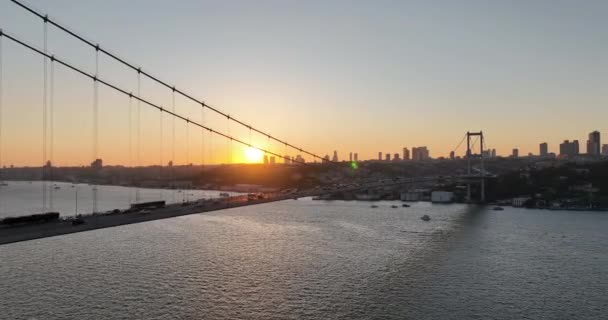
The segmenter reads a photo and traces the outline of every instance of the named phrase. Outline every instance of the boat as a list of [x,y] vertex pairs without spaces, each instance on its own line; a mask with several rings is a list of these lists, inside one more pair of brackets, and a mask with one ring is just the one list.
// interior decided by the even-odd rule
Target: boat
[[0,186],[8,186],[8,183],[4,182],[0,182]]
[[403,205],[402,203],[402,207],[410,207],[410,205],[404,203]]
[[391,205],[391,208],[398,208],[398,206],[396,205]]
[[494,206],[492,210],[496,211],[500,211],[504,210],[504,208],[499,206]]
[[378,206],[376,205],[371,205],[371,208],[378,208]]
[[60,186],[55,185],[52,187],[56,190],[60,189]]
[[427,215],[423,215],[421,218],[421,220],[425,221],[429,221],[430,219],[431,218]]

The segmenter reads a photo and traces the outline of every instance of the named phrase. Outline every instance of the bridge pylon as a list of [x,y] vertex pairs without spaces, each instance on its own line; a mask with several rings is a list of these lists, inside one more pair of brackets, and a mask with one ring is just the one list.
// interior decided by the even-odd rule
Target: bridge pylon
[[[472,168],[472,160],[479,159],[480,163],[480,171],[479,175],[480,183],[480,202],[485,202],[485,179],[484,156],[484,140],[483,131],[477,132],[467,132],[467,150],[466,154],[467,162],[467,175],[470,179],[472,176],[471,170]],[[467,182],[467,202],[471,202],[471,186],[470,182]],[[471,148],[474,148],[478,141],[479,145],[479,153],[473,153]],[[479,138],[472,142],[472,137],[477,137]]]

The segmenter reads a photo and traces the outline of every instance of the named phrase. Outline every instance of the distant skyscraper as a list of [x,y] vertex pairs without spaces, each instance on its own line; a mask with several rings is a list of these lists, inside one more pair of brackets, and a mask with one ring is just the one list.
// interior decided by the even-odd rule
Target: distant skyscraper
[[454,160],[455,158],[455,153],[456,152],[452,151],[450,152],[450,156],[449,156],[451,160]]
[[330,162],[330,158],[329,155],[325,155],[325,157],[323,159],[324,162]]
[[604,144],[602,147],[602,155],[608,155],[608,144]]
[[496,149],[492,149],[491,156],[493,158],[497,157],[496,156]]
[[284,158],[284,163],[287,164],[291,164],[291,159],[289,155],[285,155]]
[[358,159],[358,153],[354,153],[354,161],[356,162],[360,161]]
[[386,153],[385,158],[386,161],[390,161],[391,159],[391,157],[390,153]]
[[401,159],[400,160],[400,155],[399,153],[395,153],[393,159],[393,161],[400,161]]
[[429,151],[426,146],[422,146],[424,147],[413,147],[412,150],[412,160],[420,161],[421,160],[426,160],[430,158],[429,153]]
[[381,161],[382,161],[382,152],[378,152],[378,160]]
[[595,156],[600,154],[600,132],[596,131],[592,131],[594,132],[589,133],[587,143],[587,154],[590,155],[595,155]]
[[410,152],[408,148],[406,147],[404,148],[403,149],[403,160],[410,160]]
[[269,162],[269,160],[268,155],[264,155],[263,158],[263,162],[264,164],[268,164]]
[[102,159],[97,159],[91,163],[91,167],[97,169],[101,169],[103,167],[103,163]]
[[338,162],[338,156],[337,151],[334,150],[332,161],[334,162]]
[[539,144],[539,155],[543,157],[546,157],[548,154],[548,144],[546,142]]
[[296,159],[295,157],[295,162],[300,163],[304,163],[306,162],[304,158],[300,155],[297,155]]
[[579,155],[579,144],[578,140],[575,140],[571,142],[569,140],[565,140],[564,142],[560,144],[560,156],[563,157],[569,157],[571,158],[576,156]]
[[512,157],[515,158],[519,157],[519,150],[516,148],[515,147],[512,151]]
[[276,160],[275,156],[271,156],[269,159],[270,161],[268,162],[272,165],[276,164]]

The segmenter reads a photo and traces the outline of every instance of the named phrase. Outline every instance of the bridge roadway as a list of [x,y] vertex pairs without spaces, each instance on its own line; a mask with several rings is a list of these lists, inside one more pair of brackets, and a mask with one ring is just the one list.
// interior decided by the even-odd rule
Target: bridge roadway
[[318,195],[335,192],[344,192],[418,183],[426,183],[433,182],[446,177],[424,177],[418,178],[384,180],[363,184],[358,184],[345,187],[340,187],[324,190],[320,188],[292,193],[267,193],[263,199],[250,200],[244,195],[221,199],[198,200],[184,204],[171,204],[159,209],[152,210],[147,213],[136,212],[126,213],[109,213],[90,215],[82,215],[85,223],[73,226],[71,220],[61,220],[53,222],[16,226],[0,226],[0,245],[5,244],[80,232],[168,218],[239,207]]

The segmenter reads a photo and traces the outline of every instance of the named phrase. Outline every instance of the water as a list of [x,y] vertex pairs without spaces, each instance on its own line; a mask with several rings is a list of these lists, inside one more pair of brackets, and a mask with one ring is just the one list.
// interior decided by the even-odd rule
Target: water
[[[43,212],[43,181],[8,181],[6,186],[0,186],[0,218],[11,216],[19,216]],[[76,184],[56,182],[47,182],[48,187],[47,192],[53,192],[53,210],[48,207],[46,211],[57,211],[64,216],[69,216],[77,213],[91,213],[93,209],[93,186],[86,184]],[[97,211],[101,212],[116,209],[125,209],[136,200],[136,188],[104,185],[96,185],[98,197]],[[181,202],[187,199],[194,200],[196,199],[218,197],[221,191],[203,190],[174,190],[139,188],[139,202],[162,200],[172,203]],[[55,184],[59,189],[54,189]]]
[[[608,307],[608,213],[527,210],[508,208],[498,211],[460,205],[433,205],[419,202],[410,208],[390,208],[391,202],[379,202],[379,208],[373,209],[366,202],[318,201],[300,199],[193,215],[0,246],[0,318],[11,319],[606,319]],[[419,219],[424,213],[432,218],[428,223]]]

